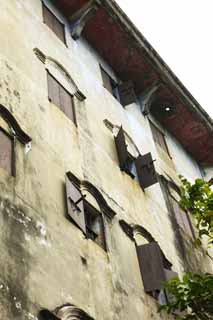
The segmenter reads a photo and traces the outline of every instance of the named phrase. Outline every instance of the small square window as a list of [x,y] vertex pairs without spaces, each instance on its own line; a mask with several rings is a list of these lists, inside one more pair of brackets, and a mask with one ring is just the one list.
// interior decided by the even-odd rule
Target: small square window
[[107,89],[119,102],[119,96],[117,83],[113,80],[107,72],[101,67],[100,66],[101,72],[103,83],[104,88]]

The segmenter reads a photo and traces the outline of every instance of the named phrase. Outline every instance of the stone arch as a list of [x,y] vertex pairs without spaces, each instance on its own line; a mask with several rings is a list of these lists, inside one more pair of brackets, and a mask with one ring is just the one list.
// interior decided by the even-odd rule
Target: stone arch
[[105,199],[102,194],[93,184],[86,180],[85,180],[81,182],[81,187],[89,192],[94,198],[97,202],[97,203],[100,208],[101,212],[107,216],[108,218],[112,218],[115,216],[115,212],[109,207]]
[[54,58],[50,56],[45,55],[44,53],[37,48],[34,48],[33,50],[38,59],[48,68],[50,65],[54,67],[69,84],[71,94],[75,95],[78,100],[82,101],[86,99],[86,98],[83,94],[79,89],[76,83],[70,74],[62,64]]
[[[139,235],[146,240],[147,243],[155,242],[158,243],[151,234],[151,233],[142,226],[137,224],[129,224],[123,220],[120,220],[119,223],[122,229],[131,240],[135,242],[136,248],[137,246],[136,239],[135,239],[137,235]],[[166,257],[159,245],[163,259],[165,267],[169,269],[173,266],[172,265],[168,259]]]
[[21,143],[25,145],[29,143],[32,139],[24,132],[15,118],[12,114],[7,108],[0,104],[0,115],[8,125],[13,131],[15,136],[18,138]]

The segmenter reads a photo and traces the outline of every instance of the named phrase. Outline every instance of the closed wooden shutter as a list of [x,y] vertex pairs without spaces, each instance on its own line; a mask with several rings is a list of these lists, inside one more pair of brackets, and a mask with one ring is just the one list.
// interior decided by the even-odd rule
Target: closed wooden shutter
[[49,72],[47,72],[48,89],[48,96],[50,101],[59,107],[60,107],[60,87],[58,82],[51,76]]
[[119,131],[116,137],[115,138],[115,143],[117,151],[119,162],[119,163],[121,170],[125,170],[127,161],[128,161],[128,156],[127,145],[126,145],[124,132],[121,126],[119,130]]
[[140,185],[144,189],[158,182],[156,173],[152,158],[151,153],[148,153],[144,155],[140,155],[135,161],[137,173]]
[[45,25],[46,23],[48,27],[52,30],[54,29],[54,16],[50,10],[43,4],[42,3],[43,11],[43,18]]
[[194,233],[192,225],[190,219],[188,215],[188,213],[181,209],[181,208],[178,202],[170,195],[170,201],[172,205],[176,220],[178,224],[190,237],[194,238]]
[[71,95],[61,86],[60,87],[60,105],[62,110],[67,116],[69,118],[74,122],[75,122],[75,117],[74,110],[73,99]]
[[70,217],[79,228],[86,234],[86,226],[85,221],[84,206],[83,199],[81,191],[75,186],[75,184],[70,181],[67,175],[66,175],[65,179],[66,183],[66,188],[67,204],[68,214]]
[[103,82],[103,86],[113,95],[113,90],[110,76],[101,68],[99,69],[101,69],[101,73]]
[[162,287],[163,282],[166,280],[163,265],[163,261],[161,251],[157,243],[153,242],[148,244],[142,245],[137,247],[137,251],[139,263],[144,289],[147,292],[151,292],[155,290],[160,290]]
[[55,15],[43,4],[42,6],[43,8],[43,20],[46,25],[54,32],[61,41],[65,43],[65,29],[63,23],[61,23]]
[[151,130],[152,130],[153,138],[157,145],[162,149],[169,155],[169,151],[168,148],[164,135],[154,124],[150,122]]
[[53,30],[60,40],[65,43],[65,33],[64,26],[55,16],[54,18],[54,23]]
[[12,140],[7,134],[0,130],[0,167],[7,171],[11,176],[12,174],[12,154],[13,144]]
[[125,82],[120,85],[118,85],[118,89],[120,101],[123,106],[129,105],[130,104],[134,102],[136,102],[136,97],[134,89],[134,85],[132,81],[128,81],[126,82]]

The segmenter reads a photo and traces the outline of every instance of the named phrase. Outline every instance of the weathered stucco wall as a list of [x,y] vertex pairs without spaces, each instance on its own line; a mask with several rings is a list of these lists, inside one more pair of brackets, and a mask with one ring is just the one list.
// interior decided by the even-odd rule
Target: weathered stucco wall
[[[160,319],[157,309],[157,302],[144,292],[134,243],[122,231],[118,223],[121,218],[129,223],[141,225],[147,229],[158,242],[165,255],[173,265],[173,269],[181,274],[185,267],[184,261],[175,244],[175,236],[161,188],[159,182],[143,192],[138,183],[120,171],[112,132],[104,123],[105,119],[118,126],[122,125],[142,154],[151,151],[156,160],[156,168],[159,174],[167,175],[177,181],[176,169],[192,179],[200,175],[197,166],[169,136],[168,141],[174,164],[166,156],[159,153],[153,141],[148,119],[142,116],[139,105],[133,104],[124,109],[116,99],[103,87],[99,65],[100,62],[114,78],[113,72],[84,40],[74,41],[70,37],[67,23],[57,11],[58,16],[66,25],[66,34],[67,46],[65,46],[43,22],[41,1],[34,0],[1,1],[0,8],[1,23],[0,34],[1,43],[0,64],[1,73],[0,82],[0,103],[9,109],[21,126],[32,137],[32,148],[27,154],[24,147],[17,141],[15,149],[17,174],[15,178],[10,176],[0,167],[0,224],[1,228],[0,241],[0,319],[35,319],[39,311],[43,308],[53,309],[65,303],[72,303],[83,309],[97,320]],[[105,218],[106,237],[108,252],[104,251],[92,241],[85,239],[82,232],[66,218],[65,192],[65,174],[69,170],[80,179],[91,181],[103,195],[109,206],[117,213],[112,220]],[[41,50],[45,55],[58,61],[69,73],[86,97],[85,102],[79,102],[75,97],[75,104],[77,127],[54,105],[48,101],[46,72],[45,66],[35,55],[33,48]],[[195,261],[199,258],[200,269],[211,270],[209,262],[198,252],[196,260],[189,249],[187,253]],[[1,120],[0,125],[9,130]]]

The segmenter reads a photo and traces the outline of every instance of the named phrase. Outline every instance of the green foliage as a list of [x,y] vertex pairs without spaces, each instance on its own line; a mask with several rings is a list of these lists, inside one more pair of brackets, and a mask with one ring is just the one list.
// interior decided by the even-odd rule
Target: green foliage
[[196,221],[196,226],[198,230],[198,239],[196,240],[196,244],[201,244],[201,239],[204,235],[208,237],[208,242],[211,246],[213,243],[213,192],[208,182],[207,182],[202,179],[196,179],[193,185],[187,180],[181,176],[180,177],[182,183],[181,190],[181,197],[180,204],[182,208],[186,210],[193,215]]
[[179,319],[209,320],[213,318],[213,275],[207,274],[200,275],[196,274],[188,273],[184,275],[182,280],[175,278],[172,279],[165,284],[165,289],[168,294],[172,298],[168,304],[160,307],[160,311],[164,310],[168,313],[176,313],[178,309],[178,311],[182,313],[182,315],[179,315]]
[[[198,274],[188,273],[183,276],[183,279],[173,278],[164,285],[168,297],[170,297],[169,302],[165,305],[161,306],[159,310],[164,310],[169,314],[179,312],[179,319],[194,320],[213,320],[213,275],[207,274],[200,275]],[[200,179],[196,179],[194,183],[192,184],[183,177],[181,175],[180,178],[182,183],[181,190],[181,196],[180,205],[183,209],[188,211],[195,219],[198,232],[198,237],[195,242],[196,245],[201,245],[201,238],[207,235],[209,247],[213,244],[213,192],[210,186],[210,183]]]

